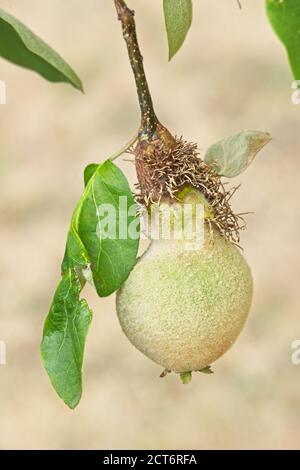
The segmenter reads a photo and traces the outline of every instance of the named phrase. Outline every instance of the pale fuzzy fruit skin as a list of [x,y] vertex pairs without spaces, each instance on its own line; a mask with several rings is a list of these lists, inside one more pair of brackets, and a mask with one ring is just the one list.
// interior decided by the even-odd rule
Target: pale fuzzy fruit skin
[[166,369],[176,372],[194,371],[201,370],[212,363],[228,350],[238,336],[246,320],[251,304],[253,287],[251,272],[239,249],[223,238],[218,231],[214,231],[212,244],[206,228],[204,246],[199,250],[186,250],[183,241],[172,241],[160,240],[152,242],[149,249],[140,259],[117,295],[117,312],[121,326],[125,334],[134,346],[152,360]]
[[134,346],[155,362],[167,369],[177,372],[199,370],[211,364],[229,349],[241,331],[250,308],[252,296],[252,279],[250,270],[244,258],[237,248],[216,233],[213,245],[206,244],[200,251],[179,250],[179,242],[174,242],[170,250],[170,242],[163,241],[153,242],[149,249],[139,260],[117,296],[117,310],[120,323],[125,334]]

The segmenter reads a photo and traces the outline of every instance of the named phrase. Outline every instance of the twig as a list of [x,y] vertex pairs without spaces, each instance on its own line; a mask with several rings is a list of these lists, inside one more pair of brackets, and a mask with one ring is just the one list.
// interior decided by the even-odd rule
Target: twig
[[118,15],[118,17],[122,24],[123,36],[127,46],[131,66],[134,74],[142,117],[142,137],[149,138],[150,139],[153,135],[157,127],[158,121],[153,106],[152,98],[149,89],[143,65],[143,60],[138,43],[134,17],[134,12],[128,8],[124,0],[114,0],[115,5]]
[[129,149],[131,148],[138,139],[138,130],[132,138],[131,138],[129,142],[117,151],[111,156],[110,155],[110,160],[113,161],[115,160]]

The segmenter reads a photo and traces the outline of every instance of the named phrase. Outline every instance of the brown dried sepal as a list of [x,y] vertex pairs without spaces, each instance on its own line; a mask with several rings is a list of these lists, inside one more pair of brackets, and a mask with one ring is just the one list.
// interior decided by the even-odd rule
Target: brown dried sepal
[[222,183],[221,178],[212,168],[202,161],[199,155],[197,144],[187,142],[180,138],[174,138],[163,126],[159,125],[156,134],[150,142],[146,140],[140,140],[135,148],[136,168],[139,183],[138,185],[139,193],[136,198],[138,202],[147,206],[159,202],[161,198],[167,196],[175,199],[178,192],[188,185],[192,185],[204,195],[214,212],[214,218],[206,220],[209,225],[217,227],[223,236],[234,244],[239,244],[240,238],[240,230],[246,227],[240,213],[235,215],[230,206],[230,199],[237,188],[227,191]]

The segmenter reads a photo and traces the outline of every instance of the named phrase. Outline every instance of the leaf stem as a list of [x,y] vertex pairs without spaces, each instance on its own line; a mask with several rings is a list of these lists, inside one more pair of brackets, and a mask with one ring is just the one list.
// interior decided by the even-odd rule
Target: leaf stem
[[138,130],[131,139],[121,148],[112,155],[109,159],[112,161],[116,160],[117,158],[131,148],[138,139],[139,134]]
[[124,39],[126,43],[129,57],[135,79],[142,118],[141,127],[141,138],[150,139],[156,130],[158,122],[154,109],[152,100],[145,73],[143,63],[143,58],[141,54],[137,38],[134,15],[134,11],[129,9],[124,0],[114,0],[115,5],[118,15],[118,19],[121,21]]

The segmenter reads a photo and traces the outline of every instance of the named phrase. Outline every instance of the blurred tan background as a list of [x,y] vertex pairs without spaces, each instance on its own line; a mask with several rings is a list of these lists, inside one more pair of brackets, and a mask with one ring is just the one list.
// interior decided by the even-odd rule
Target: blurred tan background
[[[175,375],[159,380],[161,369],[134,349],[121,332],[115,313],[114,298],[98,299],[90,287],[84,292],[95,314],[87,341],[84,372],[84,393],[80,406],[73,412],[67,409],[54,393],[41,364],[39,346],[43,324],[60,274],[60,267],[70,216],[83,187],[82,174],[85,165],[105,159],[128,140],[138,126],[139,114],[133,81],[112,0],[23,0],[3,0],[0,5],[20,18],[62,54],[82,77],[86,92],[84,96],[64,84],[50,84],[36,75],[0,60],[0,79],[7,83],[7,105],[0,107],[1,264],[0,337],[7,344],[7,366],[0,366],[0,449],[50,449],[139,449],[300,448],[300,367],[291,363],[291,341],[300,338],[300,264],[299,247],[300,225],[300,158],[299,107],[291,104],[291,76],[283,49],[267,23],[262,0],[244,0],[241,12],[234,1],[195,0],[193,27],[183,48],[169,65],[161,1],[130,0],[128,4],[135,9],[140,41],[158,116],[171,131],[199,143],[202,150],[214,141],[246,128],[270,131],[274,138],[244,175],[235,180],[243,184],[232,204],[237,211],[254,211],[248,218],[248,231],[242,235],[242,244],[255,278],[255,299],[248,322],[236,345],[213,366],[214,376],[197,375],[189,386],[183,386]],[[134,184],[135,178],[132,164],[120,161],[120,165]]]

